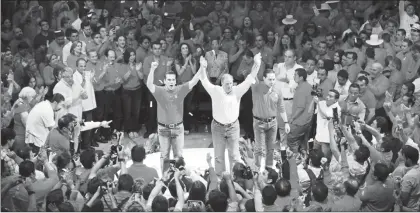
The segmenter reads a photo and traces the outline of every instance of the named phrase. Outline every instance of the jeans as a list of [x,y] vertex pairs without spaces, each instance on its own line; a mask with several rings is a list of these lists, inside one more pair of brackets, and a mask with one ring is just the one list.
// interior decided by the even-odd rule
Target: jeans
[[[92,134],[94,130],[89,130],[81,132],[82,141],[80,145],[78,146],[82,149],[86,149],[90,147],[92,143]],[[83,112],[83,118],[85,122],[88,122],[93,120],[93,110],[89,110],[91,111],[87,111]]]
[[297,153],[300,149],[307,150],[307,144],[309,133],[310,127],[310,123],[303,125],[290,124],[290,132],[287,136],[287,143],[291,151],[295,153]]
[[163,173],[168,168],[164,168],[164,164],[165,160],[169,160],[170,156],[170,151],[171,147],[172,147],[174,158],[182,157],[182,153],[184,145],[184,126],[185,125],[181,124],[180,125],[174,128],[170,129],[160,125],[158,125],[158,137],[160,145],[161,157],[161,168]]
[[254,118],[253,121],[253,126],[255,137],[255,154],[256,160],[255,162],[257,167],[261,167],[261,158],[264,154],[264,147],[266,150],[265,166],[272,167],[273,165],[273,157],[277,132],[277,120],[275,119],[271,120],[273,121],[267,122],[261,121]]
[[[104,90],[100,90],[102,91],[95,91],[95,95],[97,107],[93,110],[93,120],[96,121],[101,121],[105,120],[105,113],[109,111],[109,106],[107,103],[107,99],[106,94]],[[100,127],[96,133],[97,133],[95,139],[98,139],[99,134],[100,135],[104,135],[104,128]]]
[[123,89],[122,94],[122,100],[123,106],[122,104],[124,119],[124,130],[129,133],[130,132],[139,131],[140,129],[139,119],[140,115],[140,109],[142,98],[142,93],[141,89],[143,88],[139,88],[135,90],[127,90]]
[[[285,131],[285,124],[279,113],[277,115],[277,125],[279,129],[280,139],[281,144],[287,144],[287,135]],[[291,119],[292,115],[293,100],[285,100],[283,101],[285,108],[286,114],[288,121]]]
[[221,177],[223,172],[226,171],[225,156],[225,150],[227,146],[228,152],[230,169],[232,169],[234,164],[240,160],[239,143],[240,133],[239,122],[237,121],[230,125],[232,126],[223,126],[217,123],[213,120],[211,124],[211,128],[213,144],[214,148],[215,164],[215,171],[218,176]]

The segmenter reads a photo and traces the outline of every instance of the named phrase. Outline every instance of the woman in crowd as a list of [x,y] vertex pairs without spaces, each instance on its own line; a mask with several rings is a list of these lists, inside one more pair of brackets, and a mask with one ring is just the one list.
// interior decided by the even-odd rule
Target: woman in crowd
[[4,19],[4,20],[1,27],[1,34],[2,48],[2,52],[4,52],[3,49],[8,46],[9,46],[10,41],[13,39],[13,28],[12,23],[10,19]]
[[82,53],[82,42],[78,41],[72,44],[70,50],[70,54],[67,59],[67,66],[71,68],[75,71],[77,67],[76,68],[76,63],[79,58],[83,58],[85,59],[88,57]]

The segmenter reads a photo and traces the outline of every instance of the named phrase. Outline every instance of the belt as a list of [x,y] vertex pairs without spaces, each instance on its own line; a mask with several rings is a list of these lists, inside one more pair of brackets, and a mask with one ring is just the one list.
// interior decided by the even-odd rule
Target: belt
[[214,122],[219,125],[225,127],[230,127],[234,124],[236,123],[237,119],[233,122],[232,123],[224,124],[221,123],[214,119],[213,120]]
[[183,122],[182,120],[181,122],[174,124],[165,124],[158,122],[158,125],[160,125],[167,128],[172,129],[182,124]]
[[293,100],[293,98],[283,98],[283,100],[288,101],[289,100]]
[[273,121],[275,119],[277,118],[274,116],[270,118],[267,118],[265,119],[254,116],[253,116],[255,119],[263,122],[268,122],[266,123]]

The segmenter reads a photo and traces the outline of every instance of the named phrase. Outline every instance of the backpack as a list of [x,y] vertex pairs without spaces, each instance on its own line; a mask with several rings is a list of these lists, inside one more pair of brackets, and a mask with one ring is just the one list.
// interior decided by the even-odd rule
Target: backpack
[[311,199],[311,187],[317,183],[317,182],[322,181],[323,181],[324,177],[324,174],[322,168],[318,177],[316,177],[312,170],[308,168],[305,169],[310,179],[310,187],[306,190],[307,194],[304,202],[305,206],[309,206]]

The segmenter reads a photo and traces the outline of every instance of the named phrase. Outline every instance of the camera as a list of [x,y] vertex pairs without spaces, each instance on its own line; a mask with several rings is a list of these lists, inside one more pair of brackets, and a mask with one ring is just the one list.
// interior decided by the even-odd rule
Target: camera
[[315,85],[312,87],[311,96],[315,96],[320,98],[323,97],[323,93],[322,95],[323,91],[322,88],[318,88],[318,85]]
[[338,110],[337,108],[333,108],[333,116],[332,120],[333,122],[334,128],[336,132],[337,137],[336,142],[339,149],[341,152],[341,147],[340,145],[342,137],[344,137],[344,136],[339,126],[339,121]]
[[121,151],[122,151],[122,146],[120,145],[111,145],[111,156],[112,154],[116,154]]

